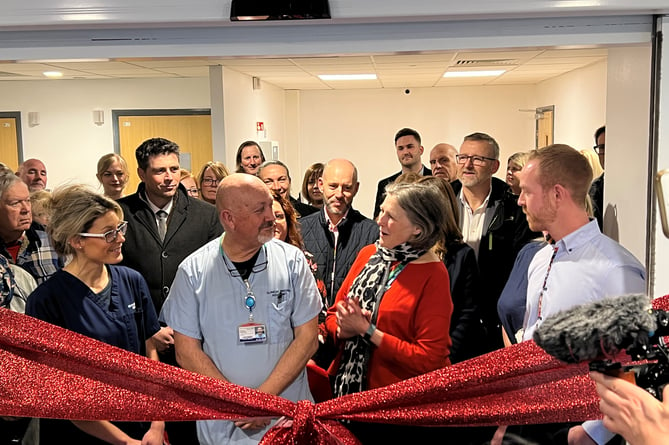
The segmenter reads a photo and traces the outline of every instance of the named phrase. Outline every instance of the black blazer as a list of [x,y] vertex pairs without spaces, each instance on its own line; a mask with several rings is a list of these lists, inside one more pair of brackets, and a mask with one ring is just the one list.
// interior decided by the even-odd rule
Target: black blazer
[[186,257],[209,241],[221,235],[223,230],[214,206],[201,200],[189,197],[183,185],[179,185],[171,213],[168,220],[168,227],[164,242],[160,240],[154,214],[146,202],[140,198],[140,194],[144,195],[145,184],[141,182],[136,193],[118,200],[124,212],[124,217],[129,223],[123,246],[123,264],[140,272],[147,282],[157,314],[166,298],[179,265]]

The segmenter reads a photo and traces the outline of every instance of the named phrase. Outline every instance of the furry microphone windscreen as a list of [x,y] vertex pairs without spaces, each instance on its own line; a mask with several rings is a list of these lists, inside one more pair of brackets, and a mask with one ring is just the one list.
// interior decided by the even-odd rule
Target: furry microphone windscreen
[[651,311],[651,300],[647,295],[634,294],[606,299],[582,305],[559,313],[546,319],[533,334],[534,341],[550,355],[562,361],[570,363],[595,360],[612,356],[631,345],[637,338],[641,339],[646,338],[654,332],[657,326],[656,318]]

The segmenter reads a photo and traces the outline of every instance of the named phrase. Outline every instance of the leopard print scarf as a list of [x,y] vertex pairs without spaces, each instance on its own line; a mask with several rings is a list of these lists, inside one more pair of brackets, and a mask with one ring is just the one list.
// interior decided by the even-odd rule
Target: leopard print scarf
[[[426,250],[417,250],[407,243],[401,244],[392,249],[380,247],[377,240],[376,246],[377,250],[370,258],[360,273],[353,282],[349,291],[349,298],[359,298],[361,307],[373,313],[372,322],[375,322],[379,304],[383,295],[389,286],[388,281],[392,262],[399,262],[399,266],[403,266],[425,254]],[[346,340],[339,367],[334,383],[334,392],[336,397],[359,392],[365,389],[366,376],[370,350],[370,345],[359,335]]]

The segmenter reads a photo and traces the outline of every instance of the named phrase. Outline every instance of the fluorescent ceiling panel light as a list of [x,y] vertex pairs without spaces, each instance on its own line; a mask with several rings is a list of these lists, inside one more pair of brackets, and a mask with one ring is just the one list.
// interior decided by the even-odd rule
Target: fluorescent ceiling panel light
[[59,78],[63,76],[63,73],[58,71],[45,71],[47,72],[43,72],[43,75],[49,78]]
[[37,63],[41,64],[58,63],[93,62],[108,62],[111,60],[108,58],[83,58],[81,59],[33,59],[17,60],[16,63],[23,64],[33,64]]
[[376,80],[377,78],[376,74],[333,74],[331,75],[327,74],[317,75],[322,80],[326,81],[349,80]]
[[491,77],[498,76],[506,72],[506,70],[482,70],[478,71],[449,71],[443,74],[443,78],[451,78],[474,77]]

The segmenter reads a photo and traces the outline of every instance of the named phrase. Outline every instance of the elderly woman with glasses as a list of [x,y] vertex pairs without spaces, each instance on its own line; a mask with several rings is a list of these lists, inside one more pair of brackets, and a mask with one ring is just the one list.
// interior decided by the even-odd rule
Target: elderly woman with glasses
[[208,161],[202,168],[198,176],[197,182],[200,184],[200,198],[209,203],[215,205],[216,199],[216,191],[221,180],[229,175],[229,171],[223,163],[215,161]]
[[[29,296],[26,307],[26,314],[104,342],[157,360],[157,353],[151,338],[160,328],[146,282],[138,272],[116,264],[122,260],[122,247],[127,226],[120,207],[115,201],[98,194],[81,185],[72,185],[54,192],[51,224],[46,228],[58,255],[72,258],[65,267],[43,283]],[[164,439],[164,422],[149,422],[72,421],[51,419],[42,419],[40,423],[40,444],[45,445],[62,443],[79,444],[123,443],[161,445]]]

